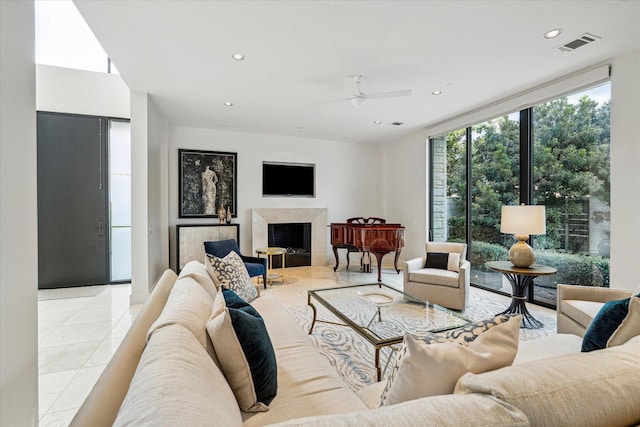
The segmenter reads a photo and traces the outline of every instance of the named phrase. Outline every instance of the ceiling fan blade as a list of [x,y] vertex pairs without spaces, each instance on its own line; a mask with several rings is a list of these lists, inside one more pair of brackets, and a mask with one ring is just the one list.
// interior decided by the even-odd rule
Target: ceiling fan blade
[[410,89],[395,91],[388,92],[376,93],[372,94],[368,94],[367,93],[366,98],[370,99],[381,98],[398,97],[407,96],[411,96],[412,93]]

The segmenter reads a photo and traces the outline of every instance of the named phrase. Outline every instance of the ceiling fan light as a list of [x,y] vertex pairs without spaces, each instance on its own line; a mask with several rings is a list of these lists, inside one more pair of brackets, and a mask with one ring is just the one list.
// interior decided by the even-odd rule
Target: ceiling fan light
[[365,100],[364,98],[359,96],[356,96],[350,99],[351,103],[354,108],[361,108],[364,106]]

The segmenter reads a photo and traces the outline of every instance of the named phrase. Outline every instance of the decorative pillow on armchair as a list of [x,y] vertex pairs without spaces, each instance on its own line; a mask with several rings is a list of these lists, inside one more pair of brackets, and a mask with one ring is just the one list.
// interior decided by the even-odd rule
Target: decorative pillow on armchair
[[629,339],[640,334],[640,296],[636,296],[626,299],[609,301],[604,304],[591,323],[584,335],[581,352],[588,352],[612,346],[623,344]]
[[268,410],[268,406],[276,395],[277,391],[277,364],[274,350],[263,319],[255,309],[232,291],[222,287],[215,300],[211,317],[207,323],[206,327],[222,369],[223,373],[235,395],[241,410],[247,412],[262,412]]
[[223,286],[234,291],[239,296],[246,301],[249,302],[258,297],[258,293],[240,256],[236,252],[232,251],[222,259],[209,254],[205,255],[208,259],[209,266],[207,266],[208,271],[217,287]]
[[461,342],[451,341],[442,343],[426,341],[408,334],[405,337],[402,348],[398,353],[395,366],[389,376],[386,387],[381,396],[381,405],[389,405],[419,398],[452,393],[459,378],[467,372],[480,373],[511,365],[516,355],[522,316],[513,316],[507,321],[487,329],[466,345]]
[[433,252],[428,252],[426,258],[424,268],[431,268],[442,269],[457,272],[459,272],[460,257],[460,253]]

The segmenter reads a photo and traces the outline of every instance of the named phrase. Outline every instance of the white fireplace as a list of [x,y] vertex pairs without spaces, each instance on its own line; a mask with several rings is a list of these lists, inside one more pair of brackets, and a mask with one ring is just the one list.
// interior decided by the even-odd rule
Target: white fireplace
[[311,223],[311,265],[328,265],[327,240],[328,242],[327,220],[327,209],[323,208],[265,208],[263,209],[252,209],[252,254],[259,248],[263,248],[268,246],[268,224],[283,223]]

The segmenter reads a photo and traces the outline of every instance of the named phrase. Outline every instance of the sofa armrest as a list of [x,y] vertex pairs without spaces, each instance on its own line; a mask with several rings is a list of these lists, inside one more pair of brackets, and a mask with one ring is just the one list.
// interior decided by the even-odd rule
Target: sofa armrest
[[597,287],[576,285],[558,284],[557,289],[557,308],[560,313],[561,311],[562,301],[569,300],[574,300],[598,302],[604,303],[612,300],[623,299],[631,296],[632,291],[627,289]]
[[471,267],[471,263],[467,260],[466,260],[461,263],[460,268],[459,274],[461,275],[461,280],[464,280],[466,290],[467,289],[468,290],[470,286]]
[[89,426],[94,427],[111,426],[115,420],[120,407],[128,390],[146,344],[147,333],[150,327],[160,315],[165,305],[177,279],[176,273],[171,270],[166,270],[157,283],[142,309],[136,317],[129,330],[89,394],[71,422],[70,426],[75,427]]
[[425,258],[423,257],[418,257],[405,262],[403,266],[403,270],[407,273],[423,268],[425,262]]

